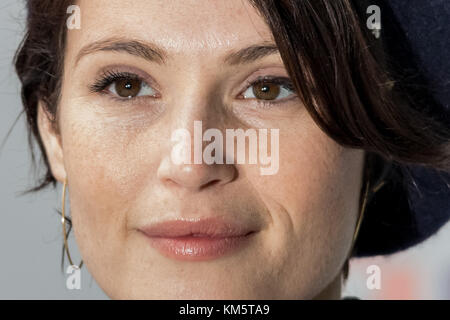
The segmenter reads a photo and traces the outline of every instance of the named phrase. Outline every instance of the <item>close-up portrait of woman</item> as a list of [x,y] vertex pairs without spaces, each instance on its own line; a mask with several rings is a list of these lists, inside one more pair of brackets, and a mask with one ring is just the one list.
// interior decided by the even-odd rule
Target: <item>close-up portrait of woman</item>
[[[441,277],[439,290],[427,297],[450,300],[450,231],[446,225],[450,217],[450,79],[449,48],[450,2],[437,0],[183,0],[15,0],[21,20],[13,55],[2,55],[1,63],[11,70],[3,80],[18,78],[10,98],[22,99],[9,109],[15,117],[20,112],[24,125],[15,129],[28,137],[30,145],[3,143],[2,159],[24,145],[40,175],[27,173],[30,160],[18,169],[24,173],[20,186],[3,181],[3,188],[33,196],[27,213],[17,206],[25,198],[11,195],[8,209],[21,224],[6,226],[7,213],[1,230],[28,239],[22,249],[11,237],[2,236],[2,252],[12,266],[16,255],[31,257],[30,264],[41,260],[37,243],[45,233],[32,237],[22,226],[35,229],[27,219],[39,219],[40,212],[50,212],[57,249],[45,257],[46,263],[63,268],[65,288],[68,270],[87,272],[109,299],[241,300],[366,299],[355,290],[343,291],[348,280],[355,287],[383,284],[374,299],[387,299],[390,273],[389,264],[379,260],[364,264],[359,281],[351,277],[350,260],[384,257],[415,248],[439,232],[440,239],[427,250],[437,267],[427,272]],[[39,197],[46,189],[54,200],[37,214]],[[14,121],[3,122],[2,140]],[[415,261],[427,261],[426,253],[416,253]],[[404,263],[403,276],[407,275],[414,263]],[[9,299],[8,286],[4,285],[0,297]]]

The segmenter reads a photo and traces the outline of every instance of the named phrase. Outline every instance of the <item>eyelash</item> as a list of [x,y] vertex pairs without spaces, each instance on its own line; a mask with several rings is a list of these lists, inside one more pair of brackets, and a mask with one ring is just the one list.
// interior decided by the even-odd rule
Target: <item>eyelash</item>
[[[112,94],[109,92],[104,91],[117,81],[122,80],[130,80],[139,81],[150,86],[149,84],[138,75],[130,72],[120,72],[111,70],[105,72],[101,77],[92,84],[89,88],[91,92],[95,93]],[[267,83],[279,85],[281,87],[291,91],[295,94],[295,89],[292,82],[289,78],[283,77],[261,76],[252,81],[247,81],[245,88],[239,96],[244,96],[242,94],[252,86],[263,83]],[[256,100],[258,104],[265,107],[283,103],[293,98],[285,98],[277,101],[275,100],[249,99],[241,98],[241,100]],[[140,97],[129,98],[119,97],[113,97],[116,99],[123,101],[127,101],[135,99]]]
[[[127,80],[132,80],[141,81],[147,83],[141,77],[135,74],[127,72],[107,71],[102,74],[102,75],[99,79],[95,81],[96,82],[89,87],[90,91],[96,93],[106,93],[105,90],[117,81],[126,79]],[[120,100],[128,100],[130,99],[124,98]]]

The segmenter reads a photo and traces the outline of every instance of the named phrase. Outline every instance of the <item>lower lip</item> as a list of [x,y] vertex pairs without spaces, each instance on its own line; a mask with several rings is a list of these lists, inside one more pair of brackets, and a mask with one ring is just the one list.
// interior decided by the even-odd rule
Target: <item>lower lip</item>
[[160,237],[148,237],[151,246],[158,250],[161,254],[169,258],[180,260],[197,261],[212,260],[220,257],[235,251],[247,244],[254,233],[251,233],[246,235],[238,236],[217,238],[209,237],[196,237],[192,236],[168,238]]

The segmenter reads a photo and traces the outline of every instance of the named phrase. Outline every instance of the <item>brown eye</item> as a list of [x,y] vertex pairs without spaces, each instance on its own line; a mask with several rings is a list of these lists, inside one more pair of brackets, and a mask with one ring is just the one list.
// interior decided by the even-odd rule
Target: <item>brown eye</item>
[[140,92],[142,87],[142,81],[135,79],[127,79],[123,78],[125,79],[120,79],[115,81],[114,87],[116,92],[118,96],[125,98],[133,98],[139,95]]
[[[285,99],[295,95],[295,91],[289,79],[281,78],[269,78],[267,79],[258,80],[252,83],[242,94],[245,99],[253,99],[262,101],[276,101]],[[275,102],[267,102],[270,103],[277,103]]]
[[259,82],[261,83],[254,84],[253,87],[253,93],[255,97],[255,98],[263,100],[275,100],[279,95],[281,91],[280,85],[278,84],[266,82]]

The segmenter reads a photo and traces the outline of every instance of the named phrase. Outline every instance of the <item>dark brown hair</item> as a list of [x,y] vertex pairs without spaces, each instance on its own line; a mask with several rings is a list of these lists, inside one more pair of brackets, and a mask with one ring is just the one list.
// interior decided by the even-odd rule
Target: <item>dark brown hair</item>
[[[321,129],[342,146],[365,149],[367,153],[365,180],[374,183],[382,178],[387,181],[389,193],[376,197],[379,210],[380,202],[390,207],[404,207],[405,198],[397,195],[405,193],[399,166],[415,164],[449,170],[449,146],[450,134],[447,123],[433,112],[434,106],[425,86],[419,88],[408,83],[404,74],[390,67],[388,48],[368,33],[359,6],[365,1],[337,0],[249,0],[260,13],[271,29],[282,58],[294,84],[308,111]],[[22,86],[22,97],[29,128],[30,144],[34,139],[38,143],[47,172],[38,185],[29,191],[35,191],[56,182],[50,170],[37,125],[37,103],[42,101],[49,114],[55,119],[62,79],[66,30],[66,10],[71,1],[27,0],[27,32],[16,55],[15,64]]]

